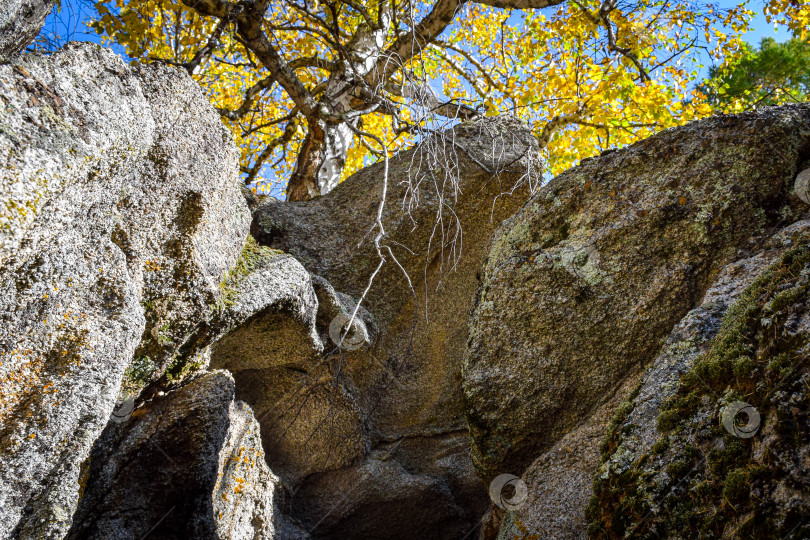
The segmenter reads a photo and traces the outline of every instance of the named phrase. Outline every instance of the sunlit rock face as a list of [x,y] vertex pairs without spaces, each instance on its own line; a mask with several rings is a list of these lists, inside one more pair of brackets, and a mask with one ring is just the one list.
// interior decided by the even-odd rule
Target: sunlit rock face
[[[722,287],[730,269],[739,267],[738,288],[750,283],[779,250],[799,240],[771,236],[806,216],[807,206],[793,190],[794,179],[810,162],[810,107],[804,105],[765,109],[737,116],[718,116],[663,132],[629,147],[586,161],[553,179],[495,233],[470,324],[470,339],[461,374],[475,466],[487,482],[503,472],[522,476],[528,487],[530,505],[511,515],[505,538],[522,530],[568,538],[582,537],[588,522],[585,512],[600,457],[599,444],[612,417],[644,377],[643,397],[634,402],[652,408],[644,413],[646,429],[655,432],[656,407],[675,383],[651,368],[659,355],[674,361],[660,350],[667,340],[690,342],[677,336],[688,330],[699,334],[694,339],[712,342],[712,328],[735,298],[727,292],[720,307],[714,290]],[[621,512],[618,501],[633,495],[616,487],[614,517]],[[708,293],[712,305],[688,318]],[[761,263],[742,278],[749,257]],[[693,330],[697,317],[705,327]]]
[[24,56],[0,67],[0,159],[2,166],[0,225],[0,384],[3,389],[0,415],[0,536],[58,536],[68,528],[79,494],[80,467],[117,403],[125,370],[135,359],[148,357],[153,368],[144,378],[157,377],[168,363],[181,361],[190,350],[184,346],[197,327],[213,317],[223,275],[237,260],[249,226],[249,214],[237,183],[237,149],[197,85],[184,72],[160,66],[129,67],[117,56],[97,45],[71,45],[50,56]]
[[[259,243],[293,254],[313,275],[320,302],[319,327],[324,337],[325,357],[308,365],[284,366],[280,357],[263,372],[249,365],[249,356],[241,355],[245,369],[236,374],[238,396],[268,416],[261,427],[271,469],[296,487],[289,511],[319,538],[365,538],[462,537],[473,532],[486,506],[486,489],[472,469],[459,375],[467,334],[467,320],[478,283],[478,274],[493,231],[525,201],[531,186],[538,181],[537,143],[528,127],[513,118],[490,118],[457,126],[390,160],[382,222],[387,236],[381,242],[392,250],[364,299],[360,316],[372,342],[337,349],[327,329],[338,313],[351,313],[380,261],[370,231],[375,224],[385,177],[385,163],[375,164],[350,177],[325,196],[298,203],[269,202],[255,210],[252,232]],[[212,366],[235,369],[234,355],[223,345],[213,348]]]

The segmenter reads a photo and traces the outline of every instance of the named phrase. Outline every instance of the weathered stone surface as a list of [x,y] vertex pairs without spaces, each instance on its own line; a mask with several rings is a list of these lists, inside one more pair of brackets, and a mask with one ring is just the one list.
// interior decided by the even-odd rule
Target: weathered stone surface
[[32,42],[42,28],[47,16],[56,4],[56,0],[4,0],[0,8],[0,59],[21,51]]
[[[373,346],[343,347],[339,352],[328,335],[328,313],[351,313],[379,262],[371,234],[383,184],[383,163],[364,169],[321,198],[299,203],[270,202],[255,211],[252,232],[259,242],[294,255],[311,272],[326,279],[328,287],[315,284],[325,308],[318,320],[328,355],[301,372],[288,371],[269,386],[244,391],[237,374],[237,394],[258,412],[274,407],[282,427],[261,427],[266,438],[274,428],[283,438],[274,437],[276,449],[266,447],[271,468],[287,481],[303,482],[292,501],[293,515],[309,523],[316,523],[326,514],[335,486],[353,487],[354,493],[319,524],[313,535],[336,538],[352,529],[367,534],[376,526],[378,537],[402,537],[444,519],[448,532],[473,527],[485,502],[485,489],[473,475],[469,462],[458,374],[467,333],[466,323],[477,283],[477,275],[493,229],[525,200],[528,182],[536,180],[533,166],[537,144],[528,128],[510,119],[489,119],[462,126],[390,160],[387,203],[383,218],[387,236],[382,243],[390,247],[413,283],[414,292],[387,250],[387,259],[362,305],[368,312],[362,316],[364,332],[373,337]],[[393,453],[392,462],[379,466],[374,453],[395,441],[422,440],[423,458]],[[385,498],[385,512],[368,512],[368,506],[381,490],[374,479],[381,474],[391,487]],[[453,165],[460,181],[457,191],[450,181],[452,172],[431,159],[436,155]],[[215,350],[211,365],[220,366]],[[399,521],[381,520],[396,514]],[[405,531],[397,525],[409,521]],[[445,221],[436,228],[439,216]]]
[[216,342],[217,357],[222,366],[234,371],[267,367],[280,360],[287,363],[308,360],[322,351],[324,347],[316,327],[316,318],[319,312],[319,305],[312,277],[296,259],[279,251],[257,245],[252,238],[248,238],[241,255],[222,283],[223,293],[216,316],[211,324],[213,335],[207,338]]
[[0,67],[0,165],[2,169],[0,223],[0,383],[3,389],[0,417],[0,536],[59,537],[69,526],[78,495],[79,468],[115,406],[125,369],[135,359],[141,380],[129,381],[133,391],[159,375],[173,358],[177,367],[198,351],[185,345],[195,326],[213,317],[223,275],[236,261],[248,228],[249,215],[237,183],[237,149],[197,85],[179,70],[156,66],[130,68],[112,53],[94,45],[71,45],[49,57],[25,56]]
[[[250,258],[250,272],[236,279],[233,285],[233,304],[224,310],[218,332],[222,337],[212,345],[211,367],[231,371],[237,382],[237,398],[250,402],[262,426],[262,437],[268,458],[275,472],[290,485],[312,471],[311,464],[329,456],[336,458],[345,455],[348,462],[357,455],[355,442],[363,429],[356,414],[345,416],[343,407],[335,407],[328,388],[301,392],[298,384],[311,378],[310,372],[317,374],[322,363],[320,355],[324,347],[316,322],[320,314],[318,298],[312,277],[293,257],[265,247],[253,246]],[[340,446],[332,439],[324,441],[320,432],[314,435],[288,429],[293,420],[314,427],[325,421],[342,437]]]
[[[808,395],[810,334],[810,315],[807,292],[810,287],[810,221],[800,221],[775,234],[756,254],[726,266],[699,306],[690,312],[673,331],[664,348],[644,376],[636,395],[623,408],[609,431],[594,485],[596,489],[589,511],[591,536],[598,538],[621,536],[680,538],[708,536],[735,538],[804,538],[810,531],[806,518],[810,509],[810,480],[807,475],[810,458],[810,443]],[[737,402],[756,408],[757,418],[743,413],[733,423],[726,424],[726,408]],[[740,432],[734,427],[751,422],[750,428]]]
[[[586,537],[587,522],[585,511],[593,494],[592,481],[598,471],[619,475],[639,465],[640,458],[650,454],[659,435],[656,424],[662,403],[675,393],[682,377],[693,365],[696,358],[705,353],[718,331],[724,312],[756,278],[787,249],[796,242],[792,239],[810,226],[808,222],[802,221],[789,227],[763,242],[756,238],[737,254],[743,258],[724,267],[704,296],[700,304],[689,312],[672,330],[659,354],[642,377],[629,377],[609,402],[603,405],[585,422],[567,434],[532,464],[522,477],[528,488],[528,500],[516,511],[507,513],[498,538],[509,539],[524,532],[544,538],[577,539]],[[619,442],[610,455],[610,462],[600,465],[600,444],[618,408],[624,417],[619,425],[610,426]]]
[[481,485],[466,454],[469,447],[467,431],[463,431],[432,438],[405,438],[400,441],[378,444],[359,465],[311,476],[293,497],[291,512],[314,538],[348,538],[370,540],[385,538],[406,540],[416,538],[475,538],[474,529],[487,504],[480,496]]
[[638,384],[639,377],[631,377],[625,381],[611,398],[595,410],[591,416],[559,440],[531,464],[521,478],[527,487],[527,498],[517,509],[503,513],[497,535],[498,540],[511,540],[515,538],[524,538],[566,540],[577,540],[585,538],[588,522],[584,513],[591,499],[593,479],[600,460],[599,446],[604,438],[606,429],[620,405]]
[[135,410],[131,417],[119,423],[110,423],[94,448],[84,482],[86,487],[68,538],[135,539],[144,537],[169,538],[269,539],[279,537],[285,524],[278,521],[278,499],[283,496],[278,479],[270,471],[265,463],[257,424],[249,407],[234,399],[234,380],[225,372],[213,372],[200,375],[181,387]]
[[795,219],[798,200],[785,197],[810,146],[810,106],[790,106],[736,116],[720,116],[668,130],[628,148],[583,163],[551,181],[496,233],[470,325],[470,340],[462,374],[476,468],[487,481],[500,473],[522,474],[528,465],[614,394],[621,382],[648,365],[675,324],[699,301],[719,269],[734,258],[747,239],[778,223]]

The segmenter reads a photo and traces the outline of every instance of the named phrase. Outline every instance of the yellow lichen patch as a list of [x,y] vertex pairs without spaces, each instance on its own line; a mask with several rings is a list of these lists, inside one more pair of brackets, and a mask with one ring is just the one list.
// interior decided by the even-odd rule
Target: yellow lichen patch
[[44,369],[44,360],[40,357],[32,357],[32,351],[25,351],[21,353],[15,350],[9,355],[0,355],[4,366],[8,366],[6,370],[0,374],[0,386],[3,390],[0,394],[0,424],[5,424],[11,417],[13,412],[25,396],[29,395],[42,386],[42,377]]

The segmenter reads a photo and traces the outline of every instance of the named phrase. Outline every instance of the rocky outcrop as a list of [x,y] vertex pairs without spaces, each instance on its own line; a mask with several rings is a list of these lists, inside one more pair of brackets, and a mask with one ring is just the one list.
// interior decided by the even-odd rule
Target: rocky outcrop
[[[608,505],[604,498],[622,495],[608,487],[630,471],[637,470],[639,474],[656,474],[667,469],[659,462],[647,460],[661,448],[656,421],[664,403],[678,391],[681,380],[709,349],[718,333],[724,315],[746,289],[788,250],[802,243],[810,231],[810,222],[800,221],[765,239],[753,237],[738,254],[741,258],[721,270],[698,306],[693,309],[674,327],[656,358],[642,376],[629,377],[615,395],[631,397],[622,403],[614,396],[583,424],[570,432],[533,463],[522,477],[529,489],[526,502],[505,516],[499,538],[512,538],[525,530],[542,537],[581,538],[588,524],[585,513],[589,503],[594,522],[591,530],[598,535],[602,529],[600,517],[611,524],[609,531],[616,531],[615,524],[629,520],[612,500]],[[600,487],[598,497],[591,502],[593,476]],[[611,440],[604,441],[606,430],[610,434]]]
[[681,321],[648,371],[632,399],[625,404],[609,430],[594,486],[595,492],[588,511],[591,537],[668,537],[803,538],[810,532],[808,496],[810,484],[807,472],[810,463],[809,394],[810,313],[807,293],[810,281],[810,222],[800,221],[769,239],[757,254],[726,266],[701,303]]
[[42,28],[48,15],[56,4],[56,0],[5,0],[0,7],[0,59],[4,58],[21,51],[35,38]]
[[0,422],[0,536],[59,537],[68,529],[78,497],[79,469],[115,407],[123,381],[125,391],[135,392],[164,373],[179,375],[199,351],[189,340],[197,326],[214,317],[223,293],[218,285],[239,256],[250,218],[237,183],[237,149],[197,85],[178,70],[157,66],[127,67],[117,56],[94,45],[72,45],[51,56],[25,56],[1,67],[0,156],[2,163],[0,230],[0,385],[3,389]]
[[[387,260],[361,305],[368,311],[356,342],[338,349],[327,333],[330,320],[321,319],[328,355],[317,365],[272,379],[273,384],[250,382],[263,380],[246,374],[244,387],[237,372],[237,394],[259,413],[275,403],[277,423],[262,423],[264,437],[277,433],[267,451],[272,469],[297,487],[290,512],[315,530],[313,536],[336,539],[351,530],[354,538],[410,538],[441,523],[447,538],[471,532],[486,505],[485,490],[471,470],[458,374],[467,335],[466,321],[477,284],[476,276],[493,229],[518,207],[535,177],[536,142],[527,127],[508,119],[490,119],[460,126],[390,160],[387,201],[383,216]],[[373,246],[373,227],[383,185],[384,165],[380,163],[358,172],[324,197],[299,203],[270,202],[254,212],[253,234],[260,243],[292,254],[310,271],[332,285],[321,288],[321,297],[336,307],[334,312],[351,313],[380,260]],[[214,350],[212,366],[225,367]],[[334,497],[339,490],[347,494],[338,505]],[[373,335],[373,345],[367,347],[365,335]]]
[[[12,390],[4,402],[2,471],[4,532],[15,537],[62,537],[67,532],[82,488],[84,498],[71,534],[76,537],[134,534],[163,510],[159,501],[183,500],[183,511],[161,526],[203,536],[227,526],[235,537],[266,536],[284,514],[260,497],[267,474],[302,494],[289,501],[289,511],[305,528],[284,527],[292,535],[330,537],[354,528],[369,536],[401,537],[439,527],[452,537],[471,531],[485,506],[485,493],[470,464],[457,375],[476,272],[492,229],[521,201],[505,194],[532,180],[535,147],[529,131],[503,120],[461,127],[439,139],[461,153],[444,187],[435,182],[440,170],[434,166],[408,186],[411,164],[432,142],[392,160],[385,226],[401,265],[414,280],[417,298],[426,298],[430,326],[415,315],[414,296],[400,270],[389,260],[360,308],[356,305],[377,262],[364,244],[354,262],[356,277],[337,264],[347,243],[357,244],[363,236],[353,229],[304,267],[291,256],[244,238],[248,215],[234,176],[236,152],[214,114],[185,76],[165,67],[128,67],[96,46],[72,46],[50,57],[31,56],[15,60],[3,73],[6,170],[0,248],[4,295],[3,377]],[[295,207],[265,205],[259,213],[264,224],[275,210],[291,235],[272,233],[293,253],[297,228],[360,224],[374,217],[381,188],[378,165],[358,175],[328,198]],[[223,470],[211,450],[232,444],[222,425],[255,424],[272,472],[254,477],[231,508],[211,499],[210,479]],[[188,496],[170,495],[181,468],[137,476],[155,438],[171,439],[158,418],[175,418],[186,447],[199,449]],[[233,372],[236,397],[252,404],[256,421],[236,413],[222,379],[208,389],[208,364]],[[385,521],[390,512],[368,512],[370,501],[380,499],[413,525],[408,529]],[[331,206],[330,224],[306,223],[319,204]],[[125,512],[105,494],[139,493]],[[451,229],[434,229],[436,215],[447,219],[456,211],[465,214]],[[340,325],[356,313],[353,332],[338,348]],[[337,511],[329,498],[337,487],[352,496]],[[442,234],[465,232],[465,243],[447,244]],[[337,214],[363,196],[365,211]],[[404,201],[411,206],[406,218],[395,206]],[[192,463],[186,450],[175,461]],[[184,512],[207,517],[188,521]],[[384,480],[392,489],[379,491]]]
[[630,147],[587,161],[552,180],[496,232],[470,325],[470,340],[462,375],[476,468],[486,481],[501,473],[521,474],[537,458],[609,400],[626,378],[636,376],[651,362],[671,329],[697,304],[722,267],[735,259],[750,237],[760,235],[776,225],[797,219],[798,199],[788,199],[787,193],[810,147],[810,107],[794,106],[735,116],[720,116],[661,133]]
[[86,486],[68,538],[140,538],[146,535],[163,538],[263,539],[285,537],[284,524],[278,521],[279,499],[285,497],[278,478],[271,473],[264,460],[258,425],[249,406],[234,400],[234,381],[226,372],[216,372],[203,375],[134,411],[129,418],[110,423],[96,445],[87,471],[81,481]]
[[[15,57],[0,69],[0,361],[0,536],[12,538],[229,538],[234,539],[521,538],[634,537],[787,537],[807,534],[808,454],[810,231],[805,193],[790,192],[795,173],[810,166],[810,106],[792,106],[697,122],[581,164],[537,190],[537,145],[528,128],[511,119],[479,119],[425,139],[415,148],[357,173],[325,197],[287,205],[239,189],[236,149],[213,109],[187,74],[164,66],[127,66],[100,47],[73,45],[51,56]],[[513,499],[489,486],[494,504],[487,513],[486,483],[499,473],[512,473]],[[383,185],[387,187],[379,252],[373,242]]]

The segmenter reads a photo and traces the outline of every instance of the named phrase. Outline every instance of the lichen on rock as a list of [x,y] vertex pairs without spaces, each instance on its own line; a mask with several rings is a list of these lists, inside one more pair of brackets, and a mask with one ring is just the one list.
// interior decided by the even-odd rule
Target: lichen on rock
[[470,324],[470,339],[461,374],[476,466],[484,480],[504,472],[517,474],[614,394],[622,381],[647,367],[670,330],[697,303],[721,267],[735,259],[750,237],[758,235],[790,216],[797,216],[798,202],[785,197],[810,142],[810,108],[804,105],[769,109],[736,116],[719,116],[671,129],[603,157],[587,160],[550,181],[514,216],[505,222],[495,235]]
[[[725,285],[731,285],[731,294],[718,286],[692,317],[690,340],[698,340],[698,350],[677,358],[670,352],[662,353],[646,376],[633,411],[610,431],[605,444],[603,462],[594,481],[595,494],[589,508],[591,537],[604,538],[627,535],[640,538],[678,535],[685,538],[703,536],[761,538],[801,537],[810,531],[807,521],[810,484],[805,474],[810,433],[807,428],[810,369],[807,364],[810,335],[807,292],[810,285],[810,229],[805,221],[781,231],[762,254],[728,269]],[[712,312],[715,322],[701,328],[698,321]],[[751,406],[757,416],[738,412]],[[736,431],[751,423],[749,431]]]
[[236,167],[238,152],[197,85],[184,72],[161,66],[127,67],[120,58],[96,45],[72,44],[50,56],[27,55],[0,66],[0,89],[7,107],[0,121],[0,195],[6,203],[0,210],[0,378],[4,383],[0,437],[0,536],[59,537],[68,529],[77,499],[80,467],[116,405],[126,369],[136,357],[142,359],[130,371],[128,393],[158,376],[179,353],[193,327],[213,316],[212,306],[220,296],[219,281],[236,260],[248,230],[249,214],[238,186]]

